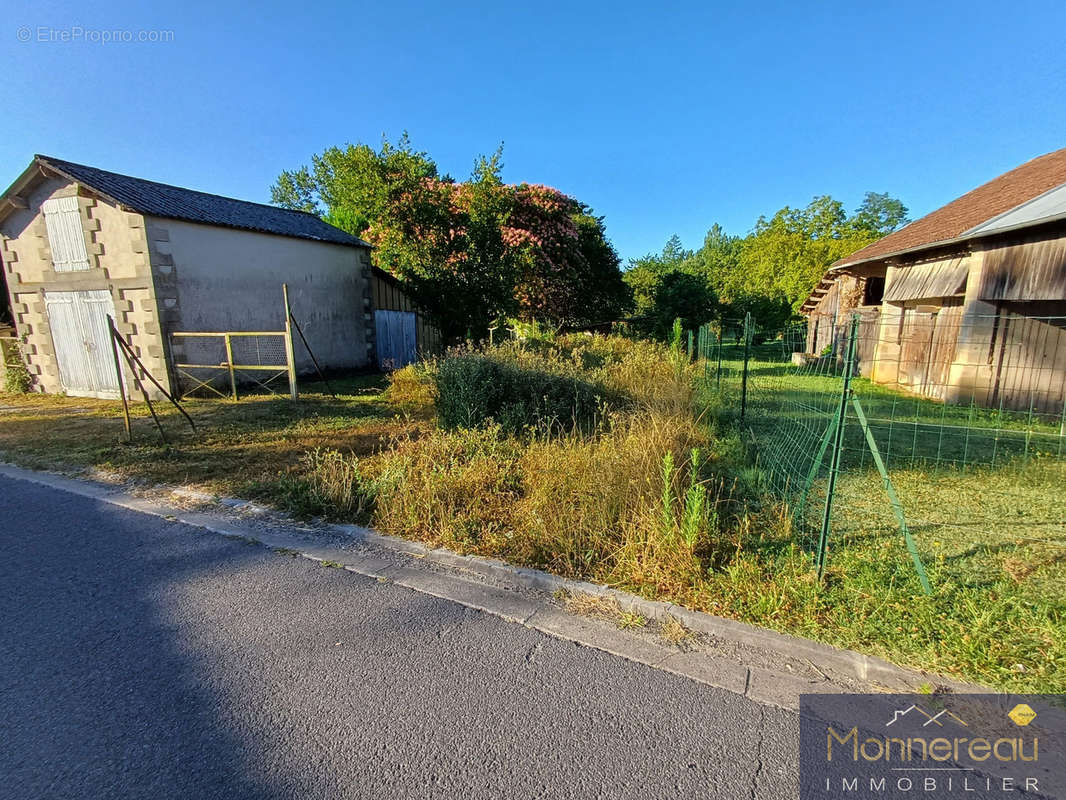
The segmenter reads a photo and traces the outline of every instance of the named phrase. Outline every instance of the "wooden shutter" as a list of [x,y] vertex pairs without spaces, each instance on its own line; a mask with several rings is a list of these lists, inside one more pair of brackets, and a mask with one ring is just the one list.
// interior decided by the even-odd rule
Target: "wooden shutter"
[[89,269],[89,263],[81,221],[78,198],[73,196],[49,199],[42,204],[54,269],[58,272],[63,272]]

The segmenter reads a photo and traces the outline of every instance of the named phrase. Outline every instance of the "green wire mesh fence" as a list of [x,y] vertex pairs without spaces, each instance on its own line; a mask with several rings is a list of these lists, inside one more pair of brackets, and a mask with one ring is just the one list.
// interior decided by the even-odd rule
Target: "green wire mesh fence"
[[760,475],[768,490],[786,505],[795,541],[811,552],[821,572],[835,548],[869,546],[872,552],[903,554],[927,592],[926,566],[963,573],[973,580],[990,579],[990,553],[1021,575],[1039,570],[1046,580],[1065,581],[1060,563],[1066,563],[1066,317],[1041,317],[1010,313],[964,316],[959,309],[902,309],[894,317],[877,310],[829,320],[816,318],[778,330],[761,330],[753,319],[705,325],[694,335],[703,384],[719,420],[738,425],[755,446]]

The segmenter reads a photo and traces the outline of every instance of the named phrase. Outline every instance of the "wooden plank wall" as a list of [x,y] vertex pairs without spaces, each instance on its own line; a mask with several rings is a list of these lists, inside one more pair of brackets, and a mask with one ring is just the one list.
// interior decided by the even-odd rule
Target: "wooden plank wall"
[[825,349],[833,344],[835,334],[834,327],[836,320],[839,301],[839,282],[835,282],[820,300],[814,310],[809,314],[808,335],[806,350],[809,354],[820,355]]
[[1060,301],[1066,298],[1066,236],[1061,230],[1031,239],[1021,238],[1010,240],[986,251],[984,258],[984,268],[979,293],[981,299],[991,301]]
[[[991,378],[983,404],[989,407],[1023,411],[1033,408],[1034,413],[1061,414],[1066,403],[1066,317],[1030,315],[1022,316],[1004,312],[995,331],[995,341],[990,342],[989,355]],[[1026,305],[1057,306],[1059,311],[1066,311],[1063,303]]]
[[416,313],[416,337],[419,354],[423,357],[432,357],[442,352],[443,344],[439,330],[426,319],[397,284],[394,279],[383,277],[375,271],[372,280],[374,310],[408,311]]

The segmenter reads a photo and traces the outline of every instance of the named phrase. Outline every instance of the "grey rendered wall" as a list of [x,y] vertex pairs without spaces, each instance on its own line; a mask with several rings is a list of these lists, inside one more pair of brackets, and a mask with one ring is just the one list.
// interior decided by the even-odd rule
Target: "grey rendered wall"
[[[288,283],[291,307],[322,367],[328,370],[365,367],[372,358],[372,316],[370,312],[369,253],[367,249],[158,218],[148,218],[147,230],[159,305],[167,331],[283,330],[282,283]],[[298,337],[294,341],[298,373],[310,373],[314,368]]]

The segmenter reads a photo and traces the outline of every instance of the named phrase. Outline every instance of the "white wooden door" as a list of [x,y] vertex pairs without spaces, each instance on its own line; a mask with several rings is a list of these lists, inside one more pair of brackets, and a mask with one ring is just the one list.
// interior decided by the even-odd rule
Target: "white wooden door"
[[45,302],[62,385],[68,394],[82,396],[117,397],[119,390],[106,318],[115,314],[112,298],[107,289],[71,292],[45,292]]
[[375,315],[376,348],[379,367],[384,370],[398,369],[417,360],[416,317],[415,312],[378,310]]

